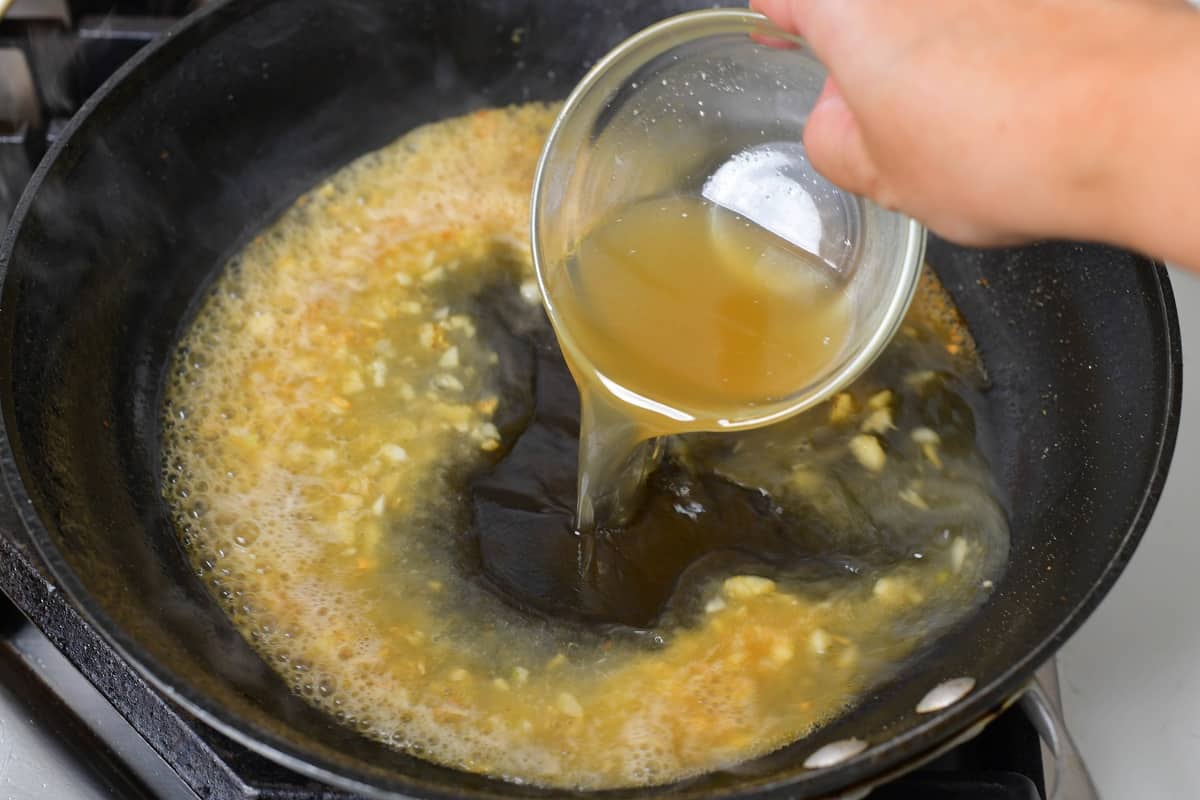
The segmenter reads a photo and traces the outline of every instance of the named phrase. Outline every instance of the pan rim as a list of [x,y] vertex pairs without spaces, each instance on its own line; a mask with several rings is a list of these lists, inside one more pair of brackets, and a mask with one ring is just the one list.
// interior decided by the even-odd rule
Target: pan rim
[[[863,753],[827,770],[790,769],[786,774],[751,781],[707,795],[724,798],[790,792],[801,786],[818,794],[865,787],[892,776],[897,769],[917,761],[932,748],[963,733],[1020,693],[1037,667],[1047,660],[1095,609],[1127,565],[1146,530],[1162,494],[1176,443],[1182,403],[1182,345],[1178,314],[1165,264],[1142,258],[1143,266],[1153,270],[1154,304],[1165,325],[1165,405],[1151,476],[1119,546],[1098,578],[1049,635],[1027,651],[1025,655],[960,702],[895,737],[867,748]],[[304,750],[257,725],[176,676],[121,629],[93,598],[61,553],[34,508],[20,475],[21,469],[9,432],[11,404],[5,401],[0,428],[0,469],[10,502],[40,556],[77,611],[112,650],[161,695],[207,725],[253,751],[300,774],[344,789],[379,798],[418,795],[433,798],[498,798],[547,792],[491,778],[485,790],[452,789],[417,778],[373,775]],[[0,292],[6,287],[12,253],[24,223],[45,180],[78,134],[87,128],[117,88],[149,62],[171,52],[181,38],[205,35],[204,24],[236,5],[233,0],[218,0],[185,17],[123,64],[81,107],[43,158],[27,183],[0,244]],[[683,797],[694,795],[686,781],[655,788]],[[0,394],[8,394],[12,374],[7,361],[0,367]],[[598,797],[624,797],[637,790],[605,790],[586,793]],[[244,12],[275,0],[240,1],[236,3]]]

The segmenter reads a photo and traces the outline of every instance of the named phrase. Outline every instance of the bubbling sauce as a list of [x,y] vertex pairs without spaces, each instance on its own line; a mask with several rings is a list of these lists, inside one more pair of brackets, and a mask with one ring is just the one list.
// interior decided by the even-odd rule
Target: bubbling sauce
[[779,425],[741,434],[670,436],[647,484],[645,504],[626,529],[578,536],[572,528],[579,397],[541,309],[529,262],[526,224],[532,171],[555,108],[529,105],[482,112],[422,127],[352,164],[303,197],[227,266],[178,346],[163,409],[163,492],[197,573],[246,638],[300,696],[364,735],[449,767],[550,787],[596,789],[660,784],[739,763],[793,742],[852,706],[985,600],[1007,557],[1008,535],[969,406],[984,381],[968,338],[935,281],[927,275],[902,334],[862,381],[823,407]]

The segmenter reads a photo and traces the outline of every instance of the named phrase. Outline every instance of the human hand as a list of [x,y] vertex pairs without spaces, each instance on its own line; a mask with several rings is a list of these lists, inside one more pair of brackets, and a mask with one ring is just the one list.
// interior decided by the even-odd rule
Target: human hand
[[[1191,100],[1200,89],[1194,69],[1163,70],[1176,54],[1200,51],[1200,18],[1186,3],[1167,0],[783,0],[752,0],[751,4],[781,27],[805,37],[832,75],[807,124],[804,137],[813,165],[833,182],[914,216],[941,235],[967,244],[992,245],[1046,237],[1100,239],[1134,247],[1159,240],[1128,210],[1138,192],[1192,196],[1200,174],[1193,171],[1185,182],[1164,162],[1171,153],[1155,154],[1154,139],[1143,127],[1164,121],[1155,116],[1174,94],[1175,109],[1197,106]],[[1192,108],[1192,135],[1180,134],[1177,149],[1195,150],[1200,119]],[[1191,73],[1190,85],[1167,86],[1175,73]],[[1183,254],[1197,252],[1195,238]],[[1132,165],[1142,173],[1126,175]]]

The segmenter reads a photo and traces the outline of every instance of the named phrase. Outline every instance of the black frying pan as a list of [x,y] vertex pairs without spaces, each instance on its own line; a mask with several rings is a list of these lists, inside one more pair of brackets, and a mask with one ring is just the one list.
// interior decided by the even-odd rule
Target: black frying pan
[[[659,18],[704,3],[685,0],[338,0],[248,0],[212,3],[129,64],[80,112],[39,169],[17,211],[0,257],[5,274],[0,306],[0,398],[6,435],[2,454],[9,485],[26,524],[63,587],[108,639],[162,691],[227,734],[301,772],[364,791],[434,797],[518,797],[550,794],[434,766],[361,738],[295,698],[234,630],[187,565],[160,498],[158,420],[165,363],[198,298],[228,255],[322,176],[417,125],[482,106],[563,97],[591,62],[628,34]],[[994,596],[969,623],[930,650],[906,675],[871,694],[858,709],[816,734],[757,762],[660,790],[679,797],[750,795],[808,797],[865,785],[930,753],[1011,699],[1103,596],[1131,555],[1160,493],[1173,445],[1180,405],[1180,338],[1165,269],[1135,255],[1101,247],[1061,243],[982,253],[932,241],[928,257],[966,316],[995,385],[978,411],[998,434],[991,453],[1013,524],[1011,563]],[[941,713],[917,715],[914,706],[934,683],[960,675],[976,678],[976,690]],[[818,746],[852,735],[869,743],[867,750],[831,769],[806,770],[801,764]]]

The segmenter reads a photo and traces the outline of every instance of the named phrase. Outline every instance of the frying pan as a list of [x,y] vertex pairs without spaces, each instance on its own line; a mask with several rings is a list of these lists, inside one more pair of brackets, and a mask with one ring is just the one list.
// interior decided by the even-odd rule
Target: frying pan
[[[77,115],[30,182],[0,251],[0,396],[5,434],[0,453],[10,490],[26,525],[61,585],[101,633],[165,695],[231,737],[304,774],[377,796],[506,798],[551,796],[547,792],[440,767],[389,749],[336,724],[294,695],[233,628],[187,564],[160,497],[159,408],[168,358],[204,290],[229,256],[321,177],[420,124],[484,106],[563,97],[590,63],[623,37],[662,17],[704,4],[687,0],[339,0],[244,0],[210,3],[124,67]],[[965,315],[994,384],[974,412],[996,435],[987,447],[1012,524],[1011,563],[990,600],[973,617],[834,724],[763,759],[654,791],[676,797],[809,797],[855,792],[934,753],[1020,695],[1034,671],[1092,611],[1133,553],[1162,488],[1179,421],[1181,340],[1164,267],[1127,252],[1070,242],[999,251],[971,251],[933,240],[927,256]],[[916,714],[918,701],[938,682],[973,677],[974,690],[941,712]],[[824,769],[803,765],[817,748],[851,737],[867,743],[863,751]],[[603,792],[617,799],[642,792]]]

